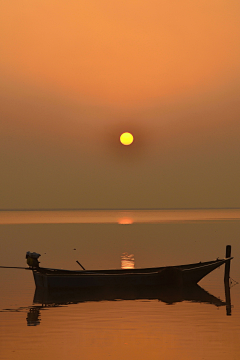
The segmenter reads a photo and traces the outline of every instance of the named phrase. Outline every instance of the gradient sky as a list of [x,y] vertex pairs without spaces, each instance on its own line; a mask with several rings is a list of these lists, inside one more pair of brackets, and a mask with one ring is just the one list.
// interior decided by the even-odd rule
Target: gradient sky
[[[240,3],[236,0],[180,1],[131,0],[118,2],[107,0],[74,0],[70,1],[38,0],[0,1],[0,103],[0,209],[101,208],[157,208],[240,207],[240,101]],[[132,146],[125,147],[119,143],[119,135],[125,131],[133,132],[135,140]]]

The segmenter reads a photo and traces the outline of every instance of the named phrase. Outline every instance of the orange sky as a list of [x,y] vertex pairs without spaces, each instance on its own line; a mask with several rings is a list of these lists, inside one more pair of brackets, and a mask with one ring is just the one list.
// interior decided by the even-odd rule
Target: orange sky
[[[240,136],[239,115],[240,5],[238,1],[213,0],[197,2],[187,1],[123,1],[116,3],[109,0],[93,1],[9,1],[1,3],[0,20],[0,49],[1,101],[0,138],[1,184],[0,208],[66,208],[213,207],[239,207],[240,195],[239,186]],[[124,131],[132,131],[135,138],[134,144],[126,149],[118,143],[119,135]]]
[[218,84],[219,79],[234,79],[239,68],[239,16],[240,6],[238,1],[203,1],[199,2],[185,1],[123,1],[116,3],[108,0],[102,1],[36,1],[24,0],[20,2],[10,0],[2,4],[1,17],[2,34],[1,39],[2,52],[1,57],[1,66],[5,74],[14,79],[21,79],[40,87],[90,103],[95,102],[103,104],[117,104],[122,106],[157,101],[162,98],[197,91],[202,87],[212,87],[213,83]]

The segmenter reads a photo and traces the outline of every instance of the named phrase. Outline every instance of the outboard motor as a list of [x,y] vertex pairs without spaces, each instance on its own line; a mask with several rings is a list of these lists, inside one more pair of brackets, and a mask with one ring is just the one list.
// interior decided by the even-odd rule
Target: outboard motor
[[28,251],[26,254],[27,263],[30,267],[34,268],[38,268],[39,267],[39,263],[38,259],[41,255],[35,252],[32,252],[32,253]]

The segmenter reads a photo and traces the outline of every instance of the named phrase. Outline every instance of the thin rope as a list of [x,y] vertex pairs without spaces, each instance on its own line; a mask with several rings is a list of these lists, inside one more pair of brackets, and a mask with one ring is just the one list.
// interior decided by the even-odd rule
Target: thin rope
[[230,277],[229,276],[230,282],[230,288],[234,287],[236,285],[240,283],[236,281]]

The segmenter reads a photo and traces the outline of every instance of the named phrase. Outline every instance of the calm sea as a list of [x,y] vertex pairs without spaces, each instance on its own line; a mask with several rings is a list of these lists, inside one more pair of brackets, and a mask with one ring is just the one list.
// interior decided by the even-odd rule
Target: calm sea
[[240,356],[240,285],[235,282],[240,282],[240,210],[223,210],[113,211],[41,211],[0,212],[0,265],[25,267],[25,251],[35,251],[41,254],[40,266],[71,269],[79,269],[78,261],[87,269],[97,269],[120,268],[122,259],[131,261],[136,268],[156,266],[175,265],[210,260],[225,256],[226,244],[232,245],[231,282],[231,315],[227,315],[223,277],[225,268],[217,269],[199,283],[201,287],[189,292],[179,290],[171,294],[142,293],[138,298],[131,293],[125,293],[115,299],[113,294],[102,296],[87,294],[44,298],[36,291],[31,271],[0,268],[0,359],[19,359],[50,360],[77,359],[92,360],[121,359],[208,360],[238,360]]

